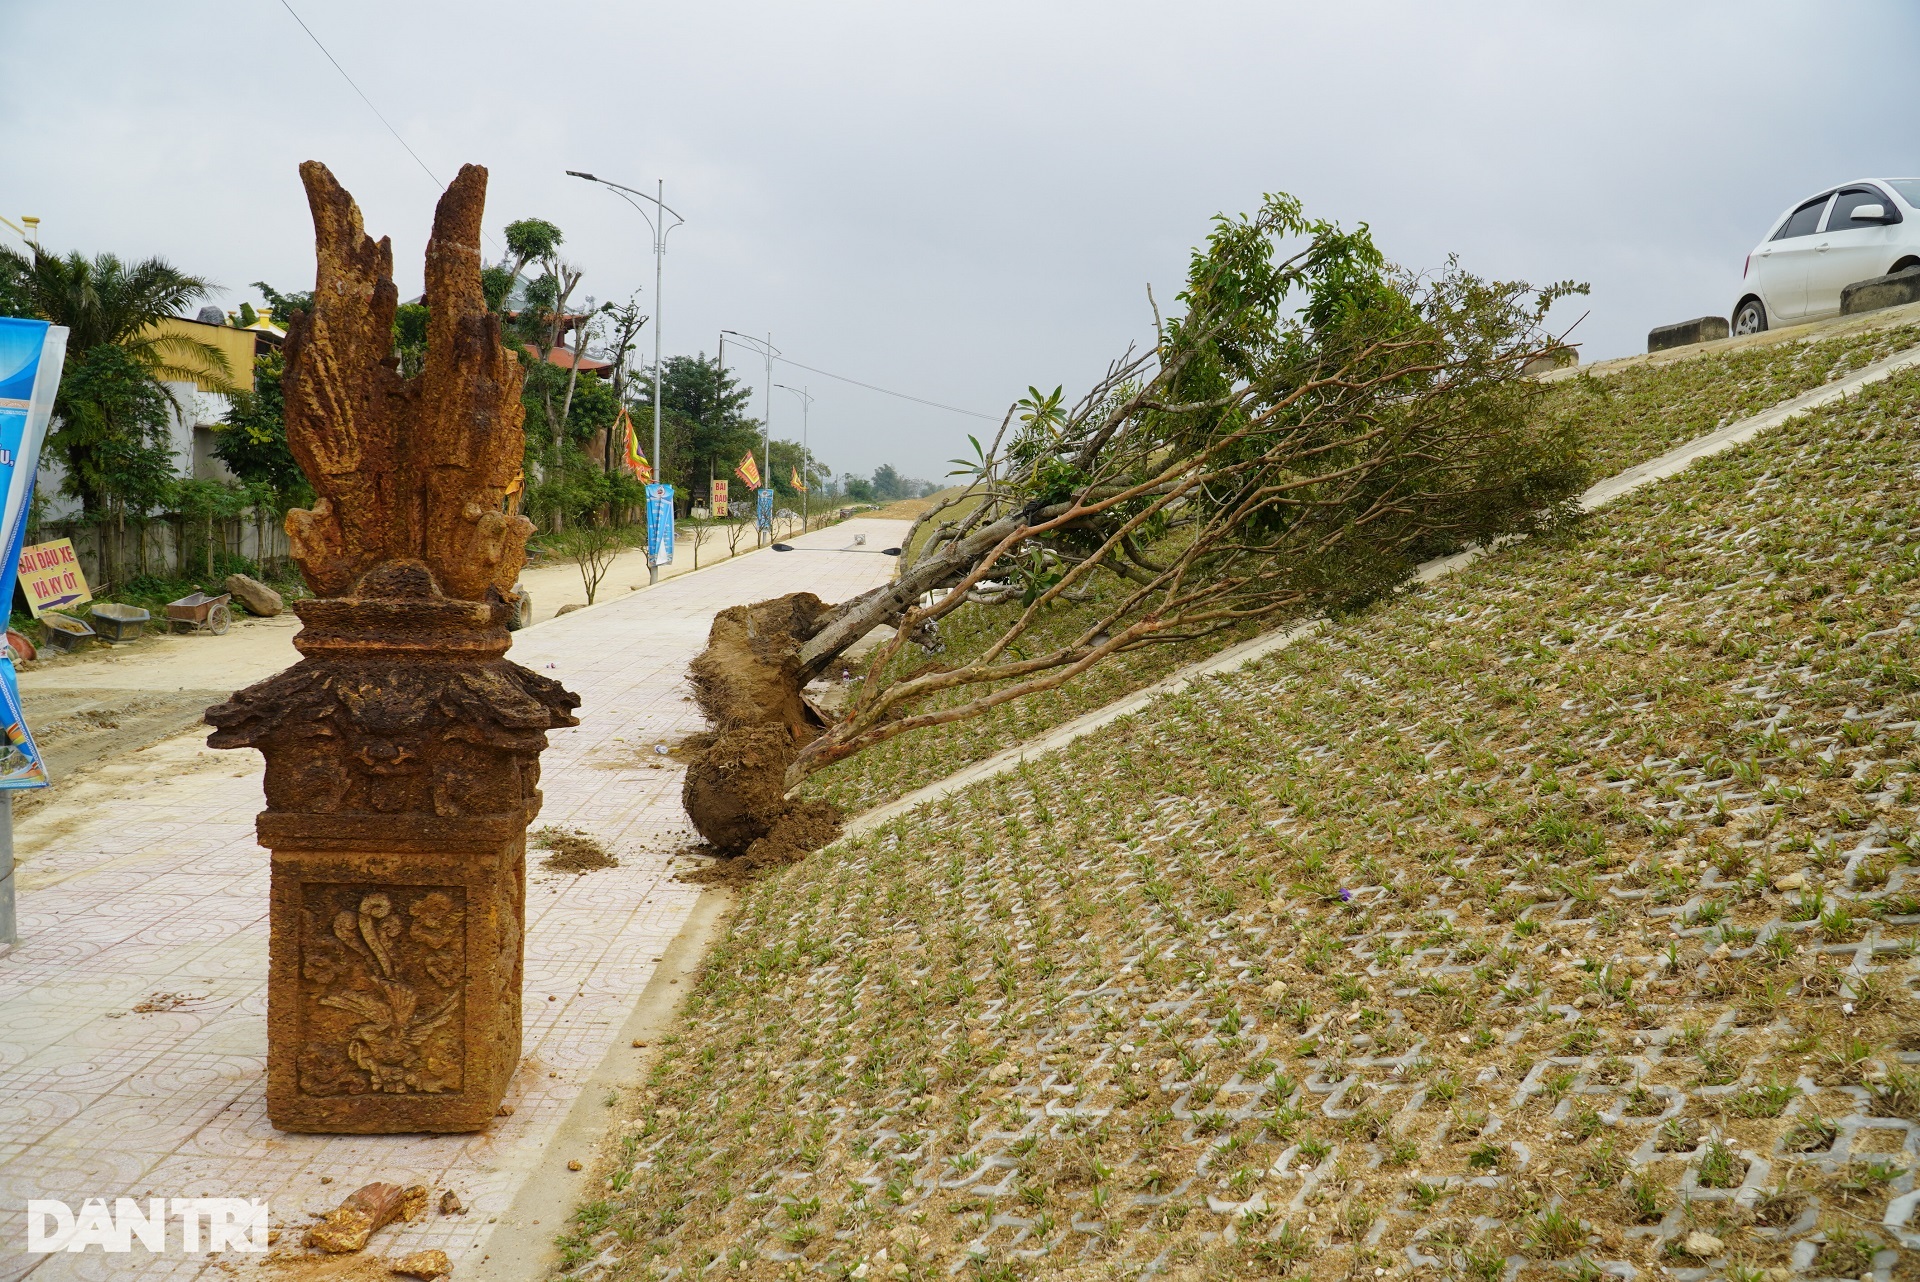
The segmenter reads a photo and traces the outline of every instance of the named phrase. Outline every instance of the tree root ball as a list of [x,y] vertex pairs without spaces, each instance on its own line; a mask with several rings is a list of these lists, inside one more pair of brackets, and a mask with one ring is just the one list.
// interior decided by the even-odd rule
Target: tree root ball
[[784,797],[784,774],[795,753],[793,737],[784,725],[760,725],[725,731],[687,771],[683,792],[684,804],[700,835],[717,849],[728,854],[744,853],[752,843],[766,836],[790,805]]
[[785,773],[798,751],[824,729],[824,721],[803,696],[797,654],[828,607],[811,593],[798,593],[746,606],[733,607],[715,616],[707,649],[692,662],[690,673],[697,703],[714,725],[715,738],[689,766],[683,790],[684,806],[698,833],[723,855],[744,856],[754,866],[791,862],[835,838],[840,832],[840,815],[836,807],[817,802],[789,801],[785,796]]

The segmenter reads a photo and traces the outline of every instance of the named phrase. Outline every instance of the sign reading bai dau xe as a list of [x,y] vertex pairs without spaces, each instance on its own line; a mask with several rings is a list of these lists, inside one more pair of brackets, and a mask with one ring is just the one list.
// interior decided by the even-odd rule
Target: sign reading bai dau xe
[[91,599],[90,590],[69,539],[63,538],[24,547],[18,565],[19,580],[34,618],[40,618],[44,612],[84,603]]

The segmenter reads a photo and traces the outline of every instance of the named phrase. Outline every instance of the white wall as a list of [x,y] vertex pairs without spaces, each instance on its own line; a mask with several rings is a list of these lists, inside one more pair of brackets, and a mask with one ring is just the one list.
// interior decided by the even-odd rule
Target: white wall
[[[228,481],[236,478],[213,453],[215,429],[232,406],[225,394],[200,391],[192,382],[169,382],[164,384],[178,405],[168,409],[168,450],[174,473],[183,478]],[[44,450],[36,483],[36,495],[42,500],[41,519],[55,521],[75,518],[82,510],[81,502],[60,492],[65,475],[64,468]]]

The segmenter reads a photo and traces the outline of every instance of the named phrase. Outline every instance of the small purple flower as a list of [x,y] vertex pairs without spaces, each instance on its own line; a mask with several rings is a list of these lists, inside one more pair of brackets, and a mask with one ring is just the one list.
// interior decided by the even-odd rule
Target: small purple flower
[[1351,902],[1353,896],[1350,890],[1344,888],[1338,891],[1341,902]]

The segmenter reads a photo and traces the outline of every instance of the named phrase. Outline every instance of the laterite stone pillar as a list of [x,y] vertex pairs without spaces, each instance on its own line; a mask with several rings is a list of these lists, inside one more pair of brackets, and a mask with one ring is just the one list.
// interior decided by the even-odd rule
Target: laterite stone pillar
[[428,347],[422,373],[402,379],[392,359],[395,290],[388,245],[365,237],[358,210],[321,165],[302,166],[316,225],[319,265],[312,313],[294,315],[286,346],[287,441],[317,493],[313,507],[288,514],[287,533],[315,599],[298,602],[300,663],[208,710],[212,747],[254,747],[264,755],[266,804],[256,830],[271,855],[267,1104],[271,1122],[288,1131],[358,1133],[481,1130],[495,1114],[520,1060],[525,834],[540,805],[539,760],[550,729],[573,725],[578,699],[555,682],[508,661],[510,598],[532,525],[512,511],[523,450],[518,367],[480,293],[478,236],[485,172],[468,165],[442,199],[428,251]]

